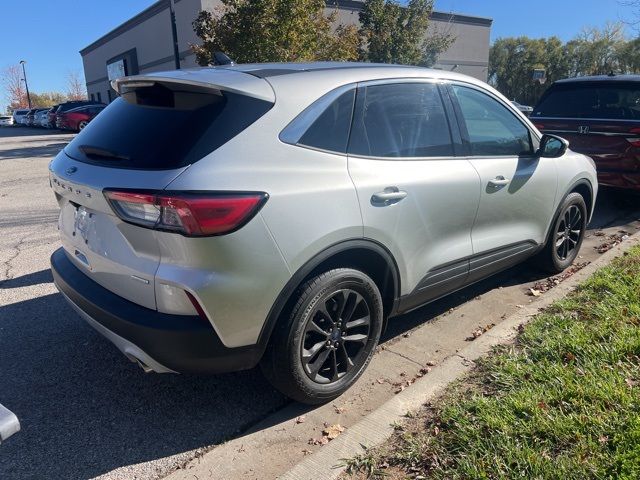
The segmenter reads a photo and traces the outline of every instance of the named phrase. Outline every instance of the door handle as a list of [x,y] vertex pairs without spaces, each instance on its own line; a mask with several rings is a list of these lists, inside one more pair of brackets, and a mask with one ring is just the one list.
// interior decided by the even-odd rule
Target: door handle
[[381,192],[374,193],[371,198],[372,205],[377,206],[387,206],[392,205],[399,202],[408,196],[408,192],[401,190],[394,186],[395,187],[387,187]]
[[511,180],[506,178],[505,177],[500,175],[493,179],[489,181],[489,185],[491,185],[495,187],[505,186],[509,184]]

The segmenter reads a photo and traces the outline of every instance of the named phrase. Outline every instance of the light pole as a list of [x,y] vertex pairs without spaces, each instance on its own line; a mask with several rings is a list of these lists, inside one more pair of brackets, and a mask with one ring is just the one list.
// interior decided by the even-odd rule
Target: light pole
[[19,62],[22,66],[24,79],[28,102],[29,109],[31,109],[31,103],[30,94],[29,92],[27,80],[25,66],[26,61],[22,60]]

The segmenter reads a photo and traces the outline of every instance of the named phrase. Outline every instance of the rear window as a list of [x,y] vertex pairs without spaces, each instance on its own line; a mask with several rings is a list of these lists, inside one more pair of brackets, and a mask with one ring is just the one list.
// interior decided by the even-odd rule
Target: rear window
[[193,163],[220,147],[241,132],[267,112],[273,103],[230,92],[215,92],[211,90],[183,85],[154,83],[125,93],[107,107],[65,148],[65,152],[71,157],[84,162],[123,168],[146,169],[173,169]]
[[609,119],[629,120],[640,119],[640,85],[633,83],[617,83],[609,82],[603,83],[586,82],[570,84],[557,84],[548,91],[534,110],[534,116],[564,118]]

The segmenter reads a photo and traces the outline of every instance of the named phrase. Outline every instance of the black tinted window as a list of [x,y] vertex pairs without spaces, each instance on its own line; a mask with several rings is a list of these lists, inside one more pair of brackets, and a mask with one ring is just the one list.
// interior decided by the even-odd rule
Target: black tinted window
[[640,119],[640,85],[634,84],[585,82],[578,84],[559,84],[552,87],[545,95],[534,111],[534,116],[553,117],[584,118],[617,119]]
[[64,150],[68,155],[82,161],[124,168],[155,169],[172,169],[195,162],[224,144],[258,119],[271,108],[272,103],[239,94],[224,92],[218,95],[210,91],[184,86],[167,87],[157,84],[151,87],[143,87],[123,94],[102,111]]
[[529,130],[509,109],[488,95],[471,88],[455,86],[453,88],[458,101],[469,138],[471,154],[477,156],[487,156],[524,155],[533,153],[533,149]]
[[380,157],[418,157],[453,156],[453,147],[449,128],[437,85],[429,83],[401,83],[367,87],[359,90],[349,148],[349,154]]
[[326,109],[314,122],[299,140],[299,144],[330,151],[345,153],[346,151],[349,132],[352,117],[355,89],[343,94],[330,105]]

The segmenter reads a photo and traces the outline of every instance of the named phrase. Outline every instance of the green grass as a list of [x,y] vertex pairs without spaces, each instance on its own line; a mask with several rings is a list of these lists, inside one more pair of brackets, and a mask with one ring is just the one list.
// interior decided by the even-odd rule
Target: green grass
[[420,412],[417,419],[410,420],[384,447],[346,462],[350,473],[360,477],[475,479],[640,479],[640,247],[636,247],[607,267],[599,271],[567,298],[536,317],[519,336],[514,346],[500,348],[487,358],[463,381],[453,385],[441,400]]

